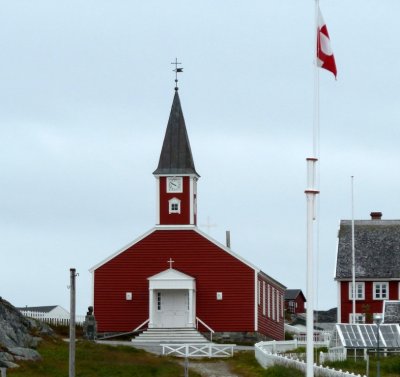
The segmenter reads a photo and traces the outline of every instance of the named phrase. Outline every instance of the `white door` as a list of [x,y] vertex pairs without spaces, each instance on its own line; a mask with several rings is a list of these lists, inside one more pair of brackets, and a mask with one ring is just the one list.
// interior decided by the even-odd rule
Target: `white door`
[[188,322],[188,292],[185,290],[162,290],[164,291],[159,291],[157,295],[160,301],[157,306],[159,316],[159,327],[169,328],[178,327],[186,327]]

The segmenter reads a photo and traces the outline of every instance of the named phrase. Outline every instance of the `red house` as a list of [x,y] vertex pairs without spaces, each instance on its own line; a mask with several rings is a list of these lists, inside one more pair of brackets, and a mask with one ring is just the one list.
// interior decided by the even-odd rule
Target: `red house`
[[233,338],[253,336],[257,339],[271,338],[279,340],[284,338],[284,327],[283,314],[285,286],[280,283],[227,247],[221,244],[197,228],[197,182],[200,177],[195,168],[177,88],[176,89],[158,166],[154,172],[157,195],[157,213],[156,226],[91,269],[93,280],[93,304],[99,332],[120,332],[131,331],[146,322],[149,329],[166,328],[196,328],[199,322],[205,324],[219,335]]
[[354,220],[355,292],[355,315],[353,319],[352,258],[352,220],[341,220],[338,236],[338,244],[335,279],[338,285],[338,323],[372,323],[374,315],[383,313],[383,305],[385,300],[400,300],[400,220],[382,220],[382,212],[371,212],[371,220]]
[[296,314],[306,313],[305,312],[305,305],[306,299],[303,293],[300,289],[287,289],[285,292],[285,298],[284,296],[285,304],[285,309],[287,313]]

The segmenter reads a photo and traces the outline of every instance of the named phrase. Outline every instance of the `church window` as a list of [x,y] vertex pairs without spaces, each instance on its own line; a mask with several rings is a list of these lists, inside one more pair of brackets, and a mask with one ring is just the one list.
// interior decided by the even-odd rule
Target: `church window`
[[263,281],[263,303],[262,312],[265,317],[266,314],[266,288],[265,281]]
[[160,311],[162,306],[162,303],[161,292],[157,292],[157,310]]
[[279,303],[279,293],[277,290],[276,295],[276,318],[279,323],[280,306]]
[[272,294],[271,298],[272,306],[272,320],[275,320],[275,290],[272,286]]
[[174,213],[181,213],[181,202],[180,200],[176,198],[173,198],[169,200],[169,214]]

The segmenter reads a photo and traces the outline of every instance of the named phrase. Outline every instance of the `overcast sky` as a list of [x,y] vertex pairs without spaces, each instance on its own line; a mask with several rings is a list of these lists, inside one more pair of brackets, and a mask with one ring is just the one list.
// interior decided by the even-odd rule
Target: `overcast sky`
[[[152,174],[157,165],[174,92],[174,76],[171,63],[177,56],[185,71],[180,77],[180,96],[197,171],[201,176],[198,186],[198,224],[223,244],[226,230],[231,230],[232,249],[289,288],[306,288],[306,160],[312,153],[314,14],[314,0],[181,1],[87,0],[5,0],[0,3],[0,240],[1,254],[0,295],[16,306],[60,305],[69,310],[69,268],[77,268],[77,313],[84,314],[91,303],[91,282],[89,269],[155,225],[155,180]],[[337,306],[334,272],[338,222],[351,217],[350,175],[355,175],[355,213],[357,219],[368,219],[370,211],[382,211],[384,219],[399,219],[400,103],[400,35],[397,27],[400,4],[399,0],[320,0],[320,6],[329,31],[338,69],[338,81],[329,71],[320,70],[321,137],[318,278],[317,308],[328,309]],[[206,230],[207,217],[215,226]]]

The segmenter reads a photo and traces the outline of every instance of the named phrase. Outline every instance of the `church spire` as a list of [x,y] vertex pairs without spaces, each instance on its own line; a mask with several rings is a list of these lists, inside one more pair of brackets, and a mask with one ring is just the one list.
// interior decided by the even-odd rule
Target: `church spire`
[[199,176],[199,175],[196,171],[187,132],[178,92],[176,90],[174,97],[167,127],[163,144],[157,169],[152,173],[155,175],[185,175],[187,174]]

